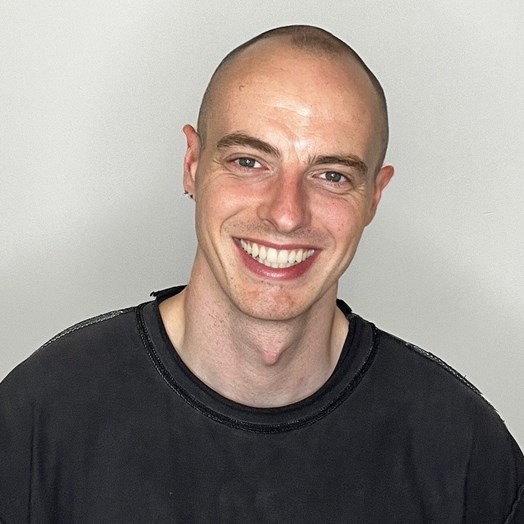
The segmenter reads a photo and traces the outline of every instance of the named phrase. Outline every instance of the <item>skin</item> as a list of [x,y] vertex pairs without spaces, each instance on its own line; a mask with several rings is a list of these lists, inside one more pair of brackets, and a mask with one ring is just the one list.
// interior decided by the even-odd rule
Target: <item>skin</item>
[[[350,264],[363,231],[374,217],[383,190],[393,175],[392,166],[377,166],[380,153],[377,124],[379,117],[376,95],[362,69],[349,59],[312,54],[292,47],[284,40],[274,38],[257,43],[238,56],[220,78],[207,121],[205,145],[191,125],[183,127],[188,146],[184,162],[184,187],[195,199],[198,246],[190,281],[184,292],[162,303],[160,309],[168,334],[184,362],[203,381],[227,398],[256,407],[270,407],[290,404],[309,396],[326,382],[336,365],[349,325],[335,304],[339,278]],[[301,249],[311,255],[306,261],[284,268],[270,268],[247,255],[240,245],[240,240],[289,252]]]

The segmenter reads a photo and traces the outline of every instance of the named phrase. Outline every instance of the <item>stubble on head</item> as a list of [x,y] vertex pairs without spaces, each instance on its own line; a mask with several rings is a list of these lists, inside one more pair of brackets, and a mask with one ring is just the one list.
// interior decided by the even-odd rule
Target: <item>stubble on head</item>
[[[216,119],[220,119],[222,113],[221,109],[228,92],[232,78],[242,74],[235,65],[242,56],[259,48],[263,48],[264,44],[274,43],[271,53],[276,54],[279,48],[299,50],[308,55],[340,62],[340,67],[358,68],[366,77],[369,83],[369,87],[374,94],[374,111],[376,115],[377,159],[373,170],[375,175],[383,165],[389,139],[389,126],[387,104],[384,92],[380,82],[357,53],[347,44],[336,36],[321,28],[303,25],[292,25],[269,30],[253,38],[234,49],[221,61],[212,76],[205,91],[199,110],[197,128],[203,149],[207,145],[208,133],[208,126]],[[255,69],[263,66],[264,59],[271,59],[271,54],[258,53],[256,59],[250,63],[251,68]]]

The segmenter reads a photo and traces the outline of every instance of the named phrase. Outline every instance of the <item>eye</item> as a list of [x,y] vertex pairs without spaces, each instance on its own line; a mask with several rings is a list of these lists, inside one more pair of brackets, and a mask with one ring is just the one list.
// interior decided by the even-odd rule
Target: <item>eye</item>
[[242,158],[237,158],[235,161],[240,167],[248,169],[257,169],[262,167],[260,163],[256,160],[252,158],[248,157],[240,157]]
[[346,177],[340,173],[333,171],[327,171],[323,173],[320,176],[329,182],[336,183],[344,182],[348,180],[347,179]]

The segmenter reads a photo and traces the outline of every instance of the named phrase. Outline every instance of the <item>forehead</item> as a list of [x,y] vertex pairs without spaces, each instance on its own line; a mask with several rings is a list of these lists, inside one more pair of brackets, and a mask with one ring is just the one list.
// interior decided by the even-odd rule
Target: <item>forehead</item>
[[278,129],[291,134],[314,134],[322,129],[322,137],[330,141],[341,141],[346,137],[356,136],[362,140],[370,142],[376,133],[376,123],[378,118],[377,97],[369,79],[361,67],[349,58],[308,52],[271,40],[260,42],[244,51],[224,68],[214,87],[213,100],[208,122],[208,132],[213,130],[219,134],[233,131],[268,132],[268,125],[273,133]]

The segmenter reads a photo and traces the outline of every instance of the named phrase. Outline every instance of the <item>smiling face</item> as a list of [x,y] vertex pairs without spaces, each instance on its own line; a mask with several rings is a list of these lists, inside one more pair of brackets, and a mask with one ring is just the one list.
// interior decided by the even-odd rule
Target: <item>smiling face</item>
[[284,44],[278,39],[268,39],[247,49],[229,65],[218,80],[207,120],[204,145],[191,126],[183,128],[189,144],[185,159],[184,186],[195,198],[198,247],[192,278],[216,300],[252,317],[270,320],[283,320],[297,317],[314,307],[333,306],[339,278],[351,262],[364,228],[372,219],[382,191],[393,174],[392,167],[377,168],[381,148],[378,122],[380,118],[376,94],[363,70],[348,59],[314,55]]

